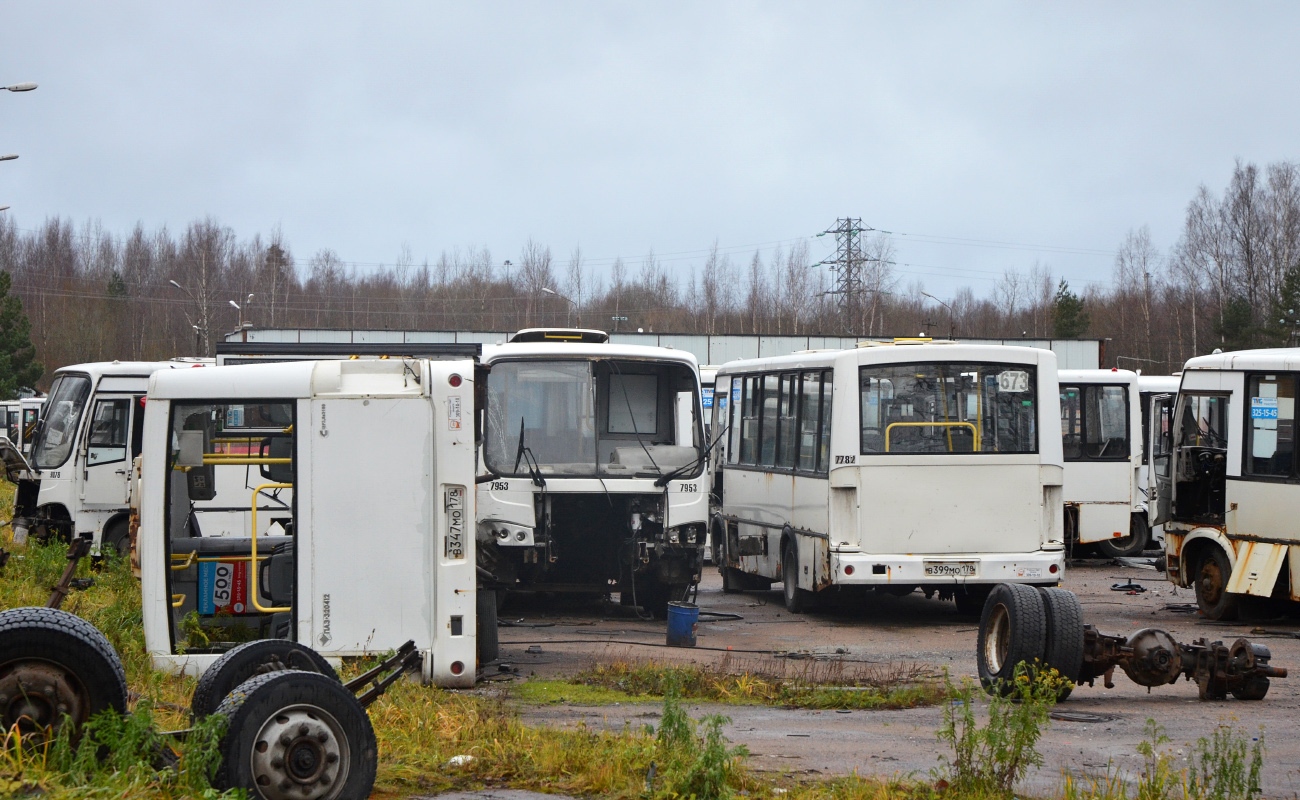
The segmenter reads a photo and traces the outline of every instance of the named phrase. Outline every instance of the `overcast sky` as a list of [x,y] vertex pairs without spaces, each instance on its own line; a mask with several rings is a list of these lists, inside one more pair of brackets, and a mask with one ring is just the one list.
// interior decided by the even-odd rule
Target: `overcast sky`
[[[1154,3],[516,3],[5,3],[0,13],[0,83],[38,81],[35,93],[0,93],[0,151],[21,156],[0,166],[0,202],[24,229],[56,214],[124,233],[137,222],[178,228],[208,214],[247,237],[280,226],[300,264],[323,247],[356,264],[392,263],[407,244],[417,262],[455,247],[489,247],[497,261],[514,258],[529,238],[549,245],[562,262],[577,245],[596,267],[619,255],[636,265],[650,248],[684,271],[714,242],[744,263],[755,249],[814,235],[847,214],[895,234],[900,274],[944,298],[964,284],[984,295],[1004,269],[1026,270],[1039,260],[1075,283],[1110,278],[1114,250],[1129,229],[1147,224],[1162,249],[1176,242],[1187,203],[1201,182],[1221,192],[1237,158],[1259,163],[1300,158],[1299,5]],[[918,235],[980,240],[961,244],[926,243]],[[826,237],[810,242],[816,259],[831,253]]]

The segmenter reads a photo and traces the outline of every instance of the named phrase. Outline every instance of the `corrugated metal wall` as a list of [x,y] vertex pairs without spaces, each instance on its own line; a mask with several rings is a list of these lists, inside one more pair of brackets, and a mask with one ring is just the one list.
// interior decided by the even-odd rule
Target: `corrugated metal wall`
[[[617,343],[668,347],[692,353],[701,364],[719,365],[737,359],[784,355],[805,350],[853,348],[858,340],[852,337],[816,336],[767,336],[630,333],[611,333],[611,340]],[[506,341],[512,332],[348,330],[292,329],[250,329],[227,335],[227,341],[241,341],[245,333],[248,342],[323,342],[346,343],[452,342],[493,344]],[[1101,342],[1096,340],[1020,339],[961,339],[962,342],[1027,346],[1049,349],[1056,353],[1060,369],[1091,369],[1100,367]]]

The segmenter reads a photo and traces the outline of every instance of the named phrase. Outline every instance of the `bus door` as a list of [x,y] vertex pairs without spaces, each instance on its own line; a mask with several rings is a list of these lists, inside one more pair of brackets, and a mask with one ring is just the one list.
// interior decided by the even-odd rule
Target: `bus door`
[[96,394],[89,410],[89,420],[79,458],[82,474],[81,499],[85,506],[125,506],[128,499],[129,450],[133,406],[138,404],[138,400],[130,395],[108,395]]
[[1190,522],[1222,525],[1224,520],[1227,464],[1229,407],[1230,393],[1179,394],[1173,421],[1170,481],[1172,485],[1170,514],[1172,519]]
[[1172,420],[1174,394],[1153,394],[1146,396],[1147,404],[1144,414],[1147,420],[1144,456],[1147,464],[1148,523],[1153,528],[1170,519],[1171,502]]

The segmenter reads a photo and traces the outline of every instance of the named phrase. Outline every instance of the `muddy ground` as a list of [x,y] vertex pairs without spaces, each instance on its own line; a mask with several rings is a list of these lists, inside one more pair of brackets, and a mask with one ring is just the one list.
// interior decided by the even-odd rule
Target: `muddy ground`
[[[526,676],[553,677],[569,675],[597,661],[644,659],[723,663],[734,669],[771,659],[766,650],[836,656],[849,662],[849,669],[891,669],[916,663],[932,674],[947,668],[955,679],[976,676],[977,622],[957,615],[954,605],[916,593],[902,598],[872,595],[798,616],[785,612],[779,591],[723,594],[717,570],[707,567],[697,600],[702,610],[740,614],[741,620],[700,621],[697,649],[666,648],[664,623],[639,620],[613,602],[595,608],[519,596],[503,612],[502,659]],[[1079,594],[1088,621],[1106,633],[1127,634],[1144,627],[1163,627],[1184,643],[1202,637],[1228,641],[1247,635],[1270,646],[1275,666],[1291,667],[1295,678],[1274,680],[1267,698],[1259,702],[1201,702],[1194,683],[1182,682],[1147,692],[1117,672],[1115,689],[1080,687],[1057,710],[1082,713],[1094,722],[1053,720],[1040,745],[1047,761],[1025,788],[1040,792],[1059,790],[1065,772],[1085,778],[1114,770],[1136,773],[1143,762],[1136,749],[1149,717],[1167,727],[1174,751],[1187,754],[1195,740],[1227,722],[1255,734],[1264,725],[1269,753],[1264,774],[1267,797],[1300,795],[1300,641],[1288,635],[1300,629],[1295,619],[1221,624],[1200,620],[1190,590],[1176,590],[1161,573],[1095,562],[1078,562],[1067,570],[1064,586]],[[704,703],[687,706],[693,716],[720,712],[732,718],[726,736],[749,747],[753,768],[809,775],[858,774],[926,776],[945,751],[935,739],[942,711],[935,707],[896,711],[820,711]],[[539,725],[615,728],[657,722],[658,705],[585,706],[562,704],[521,709],[526,721]],[[1133,581],[1148,589],[1140,595],[1111,590],[1111,585]]]

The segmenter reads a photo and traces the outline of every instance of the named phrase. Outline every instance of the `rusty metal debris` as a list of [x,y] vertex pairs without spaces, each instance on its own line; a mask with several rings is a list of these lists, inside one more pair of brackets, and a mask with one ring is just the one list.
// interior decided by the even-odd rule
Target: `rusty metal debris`
[[73,578],[80,560],[88,555],[93,543],[90,538],[78,538],[73,540],[68,549],[67,556],[68,563],[58,582],[51,589],[51,594],[46,607],[49,608],[58,609],[73,587]]
[[1113,673],[1117,666],[1137,684],[1150,687],[1175,683],[1181,677],[1197,682],[1201,700],[1223,700],[1230,693],[1239,700],[1260,700],[1267,694],[1271,678],[1286,678],[1288,670],[1270,665],[1271,653],[1266,646],[1239,638],[1229,646],[1221,641],[1209,642],[1203,637],[1190,644],[1180,644],[1166,631],[1150,628],[1141,630],[1128,637],[1100,633],[1093,625],[1085,625],[1083,666],[1077,682],[1092,685],[1099,676],[1107,688],[1113,688]]

